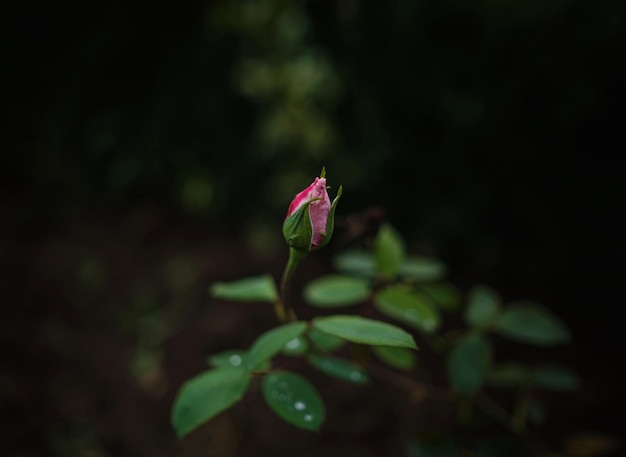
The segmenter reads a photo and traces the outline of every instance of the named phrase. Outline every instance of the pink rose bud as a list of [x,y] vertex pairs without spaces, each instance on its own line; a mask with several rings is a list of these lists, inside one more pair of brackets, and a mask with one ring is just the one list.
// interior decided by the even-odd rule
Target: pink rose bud
[[320,248],[327,244],[332,235],[334,224],[334,212],[342,191],[341,186],[335,200],[331,203],[326,187],[325,170],[322,170],[322,176],[315,179],[311,185],[296,195],[289,207],[283,227],[283,232],[288,245],[300,251],[309,252]]

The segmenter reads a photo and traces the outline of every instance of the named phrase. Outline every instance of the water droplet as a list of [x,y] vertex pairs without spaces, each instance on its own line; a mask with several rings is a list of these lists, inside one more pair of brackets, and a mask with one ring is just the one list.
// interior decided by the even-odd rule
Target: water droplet
[[435,321],[432,319],[425,319],[424,321],[423,319],[422,325],[424,329],[430,330],[434,329],[435,325]]
[[229,357],[229,361],[232,366],[239,366],[242,364],[243,360],[241,356],[237,354],[234,354]]
[[412,309],[409,309],[404,312],[405,319],[409,320],[414,321],[419,319],[419,315],[418,312]]
[[309,414],[305,414],[303,418],[305,422],[311,422],[313,419],[313,415]]
[[286,343],[287,348],[294,350],[300,347],[301,343],[299,338],[293,338],[293,339]]
[[356,371],[352,371],[349,376],[352,381],[359,381],[362,379],[362,375],[360,372]]
[[306,407],[305,403],[304,403],[300,401],[296,401],[294,405],[295,410],[299,411],[303,411]]

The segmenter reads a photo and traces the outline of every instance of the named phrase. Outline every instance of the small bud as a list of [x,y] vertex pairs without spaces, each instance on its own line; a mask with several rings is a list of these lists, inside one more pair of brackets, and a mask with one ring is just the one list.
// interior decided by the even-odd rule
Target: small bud
[[323,168],[322,177],[316,177],[312,184],[296,195],[289,207],[283,226],[283,233],[286,241],[290,247],[302,252],[310,252],[325,246],[330,240],[334,226],[334,213],[339,199],[342,193],[342,188],[340,187],[337,195],[331,205],[326,186],[325,170]]

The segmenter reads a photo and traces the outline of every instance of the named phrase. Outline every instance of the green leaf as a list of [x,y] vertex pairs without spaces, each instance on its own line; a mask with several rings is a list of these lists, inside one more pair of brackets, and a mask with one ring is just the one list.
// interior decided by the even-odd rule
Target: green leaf
[[310,216],[310,204],[316,199],[308,201],[304,204],[294,213],[286,219],[283,224],[283,232],[284,238],[289,247],[301,252],[306,253],[310,251],[313,232],[312,222]]
[[444,282],[438,282],[440,283],[420,284],[418,290],[424,293],[431,298],[434,304],[444,310],[451,311],[458,310],[460,303],[460,298],[458,290],[451,284]]
[[451,385],[454,391],[464,394],[472,394],[476,392],[481,388],[487,377],[491,366],[492,350],[490,344],[483,335],[477,333],[467,335],[453,348],[448,356],[447,363],[448,373]]
[[368,297],[370,289],[368,280],[347,276],[329,275],[312,280],[305,288],[304,293],[305,298],[311,305],[324,308],[328,308],[346,306],[356,304],[362,302]]
[[432,332],[438,328],[440,322],[439,315],[428,299],[422,294],[408,290],[406,287],[399,285],[385,287],[376,295],[375,302],[376,307],[382,312],[390,316],[425,332]]
[[426,282],[439,280],[444,278],[446,274],[446,266],[439,260],[422,256],[411,256],[402,263],[399,269],[399,274],[407,279]]
[[181,388],[175,400],[171,418],[172,424],[179,438],[183,437],[204,422],[214,417],[234,404],[242,398],[249,384],[249,378],[247,372],[240,368],[219,368],[214,370],[207,371],[188,380]]
[[252,277],[230,282],[217,282],[212,285],[210,291],[214,297],[240,301],[256,301],[275,302],[278,298],[278,292],[273,278],[269,275],[261,275],[263,276]]
[[376,346],[384,346],[403,347],[413,349],[417,349],[412,336],[401,328],[394,326],[390,324],[357,316],[343,315],[316,318],[313,322],[314,327],[324,332],[352,342]]
[[334,267],[341,272],[367,277],[375,277],[377,274],[376,262],[372,254],[366,251],[357,250],[343,252],[334,258]]
[[302,336],[298,336],[288,341],[284,346],[282,350],[283,354],[291,356],[299,356],[304,354],[308,352],[309,348],[309,344],[306,339]]
[[415,353],[411,350],[399,348],[380,346],[375,346],[371,348],[375,354],[384,362],[390,366],[398,369],[408,371],[415,367],[416,361]]
[[524,302],[519,302],[504,310],[496,319],[494,323],[494,330],[499,334],[503,336],[517,341],[540,346],[546,346],[563,343],[567,343],[570,339],[569,332],[564,324],[555,316],[546,309],[535,304]]
[[502,387],[518,387],[526,385],[530,379],[530,369],[524,365],[517,363],[507,363],[495,366],[489,375],[489,383],[495,386]]
[[486,326],[498,315],[500,304],[500,299],[497,293],[492,289],[486,286],[479,285],[470,290],[468,306],[465,315],[466,322],[471,326],[481,328]]
[[379,229],[374,245],[374,252],[378,272],[381,277],[388,278],[392,278],[397,275],[404,260],[405,256],[405,245],[403,240],[394,228],[389,224],[385,223]]
[[312,355],[308,359],[311,365],[330,376],[354,383],[363,384],[369,382],[369,378],[365,372],[359,367],[354,364],[341,359],[326,356]]
[[321,331],[314,327],[310,327],[307,334],[312,343],[322,352],[332,352],[340,347],[345,344],[345,340]]
[[264,333],[253,343],[248,354],[247,367],[248,370],[255,370],[260,368],[262,364],[270,359],[276,354],[291,340],[301,335],[305,330],[307,326],[307,322],[292,322],[278,327]]
[[546,366],[534,369],[532,373],[531,381],[535,386],[546,389],[558,391],[567,391],[576,390],[580,384],[579,378],[569,370],[563,367],[553,366]]
[[218,368],[223,367],[240,367],[244,366],[246,361],[247,355],[247,351],[243,350],[229,350],[217,354],[211,355],[208,359],[209,364],[214,367]]
[[325,408],[320,396],[314,387],[303,377],[294,373],[286,372],[278,372],[265,377],[263,381],[263,394],[267,403],[274,412],[289,423],[304,429],[317,431],[324,420]]

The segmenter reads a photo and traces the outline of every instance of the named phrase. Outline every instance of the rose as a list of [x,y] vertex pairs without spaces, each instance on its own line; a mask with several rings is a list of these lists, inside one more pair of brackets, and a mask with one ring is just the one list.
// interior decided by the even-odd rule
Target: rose
[[331,205],[326,185],[325,171],[323,168],[320,178],[316,177],[313,183],[296,195],[289,207],[283,226],[283,234],[290,247],[302,252],[310,252],[325,246],[330,240],[334,226],[334,213],[339,199],[342,193],[342,189],[340,185],[337,195]]

